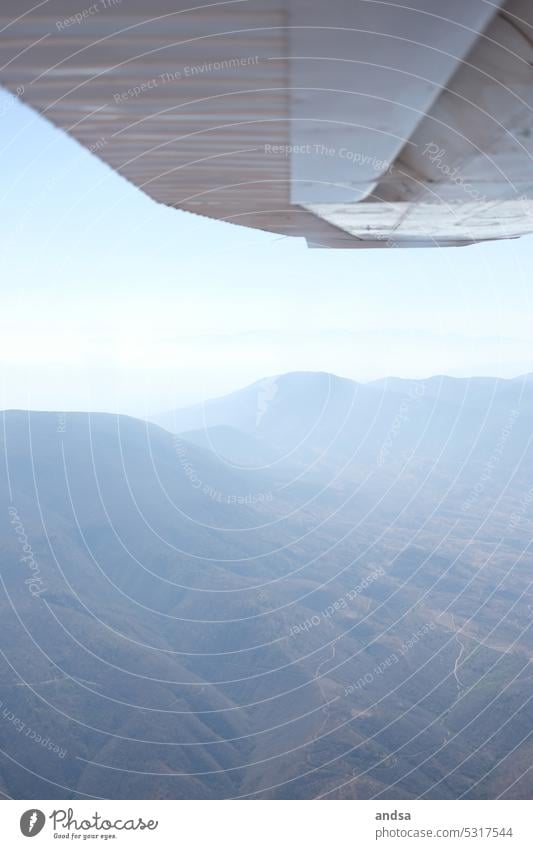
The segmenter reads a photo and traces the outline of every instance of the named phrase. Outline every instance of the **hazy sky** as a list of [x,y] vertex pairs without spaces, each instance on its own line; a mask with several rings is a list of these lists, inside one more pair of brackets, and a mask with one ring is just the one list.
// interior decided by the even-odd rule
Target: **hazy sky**
[[140,416],[236,388],[268,375],[295,370],[324,370],[363,381],[391,374],[418,377],[439,373],[457,375],[492,374],[511,377],[533,369],[531,273],[533,238],[455,249],[342,251],[308,250],[303,240],[293,240],[208,220],[157,205],[34,112],[0,93],[3,293],[0,315],[0,407],[115,410]]

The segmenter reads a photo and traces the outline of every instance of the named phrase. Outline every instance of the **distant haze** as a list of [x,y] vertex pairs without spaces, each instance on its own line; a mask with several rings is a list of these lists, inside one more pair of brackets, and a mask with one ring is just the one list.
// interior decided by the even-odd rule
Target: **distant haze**
[[[132,799],[321,798],[394,799],[532,799],[531,592],[533,380],[393,380],[364,386],[332,375],[306,372],[269,379],[211,403],[176,412],[162,427],[119,415],[12,411],[3,414],[0,430],[1,652],[0,793],[12,798],[125,798]],[[32,740],[32,728],[50,749]]]

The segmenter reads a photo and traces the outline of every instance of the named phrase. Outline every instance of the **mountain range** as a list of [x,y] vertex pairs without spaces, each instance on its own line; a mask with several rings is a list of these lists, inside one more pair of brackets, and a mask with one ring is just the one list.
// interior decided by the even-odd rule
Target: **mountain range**
[[0,671],[0,791],[15,798],[495,798],[531,798],[531,579],[533,379],[435,378],[420,381],[391,378],[365,385],[324,373],[297,373],[268,378],[233,394],[145,421],[102,413],[4,411],[0,431],[1,566]]

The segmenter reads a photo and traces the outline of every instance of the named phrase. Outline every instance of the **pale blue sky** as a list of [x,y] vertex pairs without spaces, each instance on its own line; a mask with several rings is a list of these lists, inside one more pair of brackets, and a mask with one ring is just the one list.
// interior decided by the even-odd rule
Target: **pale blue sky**
[[268,375],[295,370],[325,370],[363,381],[391,374],[420,377],[435,373],[516,375],[533,370],[531,281],[532,237],[459,249],[344,251],[309,251],[303,242],[211,221],[155,204],[36,113],[0,92],[3,293],[0,317],[0,406],[54,409],[102,409],[142,415],[234,389]]

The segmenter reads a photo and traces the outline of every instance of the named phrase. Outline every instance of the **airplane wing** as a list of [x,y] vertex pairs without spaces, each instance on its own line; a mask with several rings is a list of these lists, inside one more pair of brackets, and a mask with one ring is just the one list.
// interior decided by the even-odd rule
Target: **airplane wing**
[[533,231],[533,5],[525,0],[447,0],[283,0],[224,0],[220,2],[113,0],[3,0],[0,16],[0,83],[65,131],[157,202],[212,218],[284,235],[305,237],[310,247],[355,248],[454,245],[519,236]]

